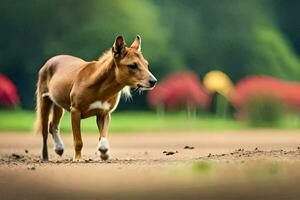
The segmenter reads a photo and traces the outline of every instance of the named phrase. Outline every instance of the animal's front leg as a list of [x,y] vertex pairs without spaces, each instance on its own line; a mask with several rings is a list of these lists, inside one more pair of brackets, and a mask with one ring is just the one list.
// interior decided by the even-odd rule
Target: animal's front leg
[[109,143],[107,138],[109,126],[110,120],[110,113],[108,113],[104,115],[97,116],[97,124],[100,134],[100,136],[98,146],[98,150],[100,151],[101,155],[102,156],[100,156],[102,160],[106,160],[109,159]]
[[80,124],[81,116],[81,112],[75,108],[72,108],[71,111],[71,118],[72,124],[73,138],[74,142],[75,152],[73,160],[77,161],[81,160],[81,151],[83,144],[81,136]]

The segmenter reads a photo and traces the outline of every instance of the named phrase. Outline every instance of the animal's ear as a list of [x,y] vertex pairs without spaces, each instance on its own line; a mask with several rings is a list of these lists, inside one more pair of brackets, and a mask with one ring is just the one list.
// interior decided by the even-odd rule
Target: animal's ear
[[131,48],[133,48],[139,51],[141,51],[141,37],[138,35],[137,34],[135,41],[132,43]]
[[122,55],[125,51],[126,44],[124,39],[123,36],[119,35],[115,40],[115,41],[113,45],[112,50],[114,54],[115,57],[118,57]]

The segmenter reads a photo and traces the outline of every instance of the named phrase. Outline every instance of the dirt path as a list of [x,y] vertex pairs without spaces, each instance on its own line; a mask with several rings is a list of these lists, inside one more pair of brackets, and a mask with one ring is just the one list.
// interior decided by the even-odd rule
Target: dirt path
[[82,163],[73,163],[71,159],[73,151],[71,135],[64,135],[63,139],[66,146],[65,154],[60,158],[53,153],[50,141],[50,162],[44,163],[39,160],[41,138],[27,133],[0,133],[0,199],[40,199],[175,199],[181,199],[185,198],[196,199],[200,197],[208,199],[244,199],[299,199],[300,195],[298,191],[300,180],[300,132],[294,131],[287,131],[260,130],[256,131],[203,133],[178,133],[116,134],[110,136],[112,159],[106,162],[101,161],[96,153],[97,135],[83,135],[84,145],[83,153],[84,157]]

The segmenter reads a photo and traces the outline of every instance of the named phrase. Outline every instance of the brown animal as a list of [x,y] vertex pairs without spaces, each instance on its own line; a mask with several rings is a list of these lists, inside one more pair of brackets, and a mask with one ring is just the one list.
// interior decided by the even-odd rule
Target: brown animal
[[148,69],[148,63],[141,53],[141,39],[138,35],[132,45],[128,48],[122,36],[118,36],[115,41],[112,48],[107,51],[96,61],[88,62],[76,57],[67,55],[60,55],[53,57],[46,62],[39,72],[39,77],[37,85],[36,98],[37,102],[36,109],[36,132],[41,133],[43,137],[42,156],[42,160],[48,160],[48,150],[47,145],[48,131],[52,134],[55,144],[54,150],[58,155],[62,155],[64,150],[64,146],[59,133],[59,125],[64,109],[71,113],[72,128],[75,151],[74,160],[81,160],[81,151],[83,144],[81,136],[80,121],[84,118],[95,116],[100,135],[98,146],[102,159],[105,160],[109,158],[109,144],[107,137],[111,114],[117,107],[122,90],[129,96],[130,94],[130,87],[145,90],[153,89],[157,81]]

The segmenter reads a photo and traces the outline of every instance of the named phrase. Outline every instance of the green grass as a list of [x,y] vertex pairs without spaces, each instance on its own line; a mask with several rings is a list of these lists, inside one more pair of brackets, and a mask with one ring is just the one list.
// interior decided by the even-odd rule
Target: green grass
[[[210,130],[241,129],[246,128],[246,125],[230,119],[221,119],[206,116],[193,118],[188,119],[186,113],[183,112],[179,113],[172,113],[160,116],[153,112],[140,112],[116,112],[112,114],[112,119],[110,129],[111,132],[145,132],[168,131],[191,131]],[[0,131],[31,131],[34,123],[35,116],[34,112],[18,110],[11,111],[0,111]],[[82,130],[85,132],[98,132],[95,117],[93,117],[82,120]],[[70,121],[70,115],[67,111],[62,119],[61,128],[62,132],[71,132]]]
[[[153,112],[147,112],[139,111],[137,112],[114,112],[112,115],[112,119],[110,127],[110,132],[152,132],[167,131],[171,132],[190,131],[219,130],[237,130],[253,128],[251,125],[245,122],[241,122],[228,118],[219,118],[208,115],[203,115],[192,118],[188,118],[186,112],[170,113],[166,114],[163,116],[159,116]],[[35,114],[33,111],[13,110],[2,110],[0,113],[0,131],[32,131],[35,118]],[[284,117],[277,126],[269,127],[271,126],[257,127],[255,128],[291,129],[299,129],[300,125],[299,116],[291,115],[290,116]],[[95,117],[82,120],[81,124],[83,132],[98,132]],[[67,111],[62,119],[61,128],[62,132],[71,132],[71,124],[70,115]]]

